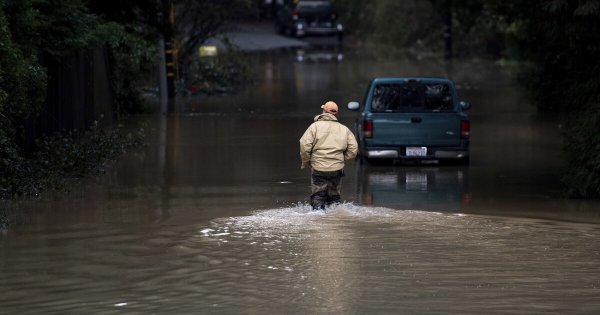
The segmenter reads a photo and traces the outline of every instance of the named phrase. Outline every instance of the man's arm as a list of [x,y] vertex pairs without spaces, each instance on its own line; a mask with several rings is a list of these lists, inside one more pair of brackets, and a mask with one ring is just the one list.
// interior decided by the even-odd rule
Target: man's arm
[[354,135],[348,128],[347,130],[347,148],[345,152],[344,151],[344,156],[345,160],[349,160],[355,158],[358,152],[358,144]]
[[300,148],[301,168],[304,168],[306,166],[310,166],[311,155],[314,144],[313,144],[315,139],[314,128],[313,129],[314,124],[311,124],[300,139],[299,144],[300,142]]

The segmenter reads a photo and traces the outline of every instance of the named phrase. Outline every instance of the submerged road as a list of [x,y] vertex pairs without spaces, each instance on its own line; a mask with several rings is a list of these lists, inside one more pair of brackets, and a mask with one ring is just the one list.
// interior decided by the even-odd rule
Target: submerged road
[[264,22],[255,22],[237,23],[226,28],[224,33],[208,41],[206,45],[214,45],[220,50],[226,50],[228,48],[224,41],[227,41],[242,51],[253,52],[279,49],[298,48],[307,48],[310,44],[305,41],[283,36],[275,33],[275,26],[269,21]]
[[[457,61],[451,66],[439,60],[398,57],[374,59],[354,52],[346,53],[338,47],[309,47],[249,55],[255,82],[235,96],[195,96],[178,99],[174,113],[138,117],[149,138],[146,149],[123,156],[104,175],[80,182],[69,194],[46,195],[40,200],[4,204],[19,223],[0,236],[0,314],[9,314],[389,314],[600,314],[600,207],[597,202],[573,201],[560,197],[560,130],[555,122],[538,118],[512,79],[511,70],[477,60]],[[370,77],[402,74],[449,76],[458,83],[460,97],[472,102],[472,154],[470,166],[410,165],[361,166],[350,161],[341,187],[344,203],[322,212],[313,212],[306,203],[310,187],[308,171],[299,169],[298,139],[326,99],[343,104],[361,98]],[[270,47],[289,39],[239,31],[236,41],[250,47]],[[342,108],[339,121],[352,127],[356,114]]]

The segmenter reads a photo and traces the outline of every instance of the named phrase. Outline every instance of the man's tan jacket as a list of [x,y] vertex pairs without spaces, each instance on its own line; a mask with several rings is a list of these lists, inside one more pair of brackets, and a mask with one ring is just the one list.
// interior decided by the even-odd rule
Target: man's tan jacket
[[349,160],[355,157],[358,151],[358,145],[354,135],[347,127],[337,121],[337,119],[333,114],[325,113],[316,116],[313,123],[311,124],[300,139],[300,155],[303,167],[309,164],[314,170],[321,171],[335,171],[343,169],[345,160]]

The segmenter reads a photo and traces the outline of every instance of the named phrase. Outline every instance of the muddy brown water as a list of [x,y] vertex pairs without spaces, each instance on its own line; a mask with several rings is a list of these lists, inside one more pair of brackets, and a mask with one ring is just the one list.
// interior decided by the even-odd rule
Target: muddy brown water
[[[561,161],[560,122],[540,119],[522,95],[509,70],[480,61],[456,62],[451,66],[426,59],[363,57],[335,49],[253,55],[254,84],[234,97],[192,97],[179,99],[169,114],[139,118],[147,130],[149,146],[142,151],[121,157],[103,176],[78,182],[68,195],[45,196],[40,200],[1,203],[16,222],[0,235],[0,314],[371,314],[597,314],[600,310],[600,204],[562,198],[559,176]],[[342,104],[361,99],[370,77],[387,75],[420,75],[449,76],[457,82],[461,97],[472,102],[472,158],[469,166],[425,165],[360,165],[348,162],[342,188],[344,203],[324,212],[312,212],[308,205],[309,173],[299,168],[298,139],[326,99]],[[352,127],[355,113],[341,111],[341,121]]]

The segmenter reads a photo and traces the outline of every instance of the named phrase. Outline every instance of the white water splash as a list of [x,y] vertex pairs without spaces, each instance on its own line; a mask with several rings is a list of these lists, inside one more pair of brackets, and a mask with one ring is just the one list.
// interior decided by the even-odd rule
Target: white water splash
[[[222,240],[226,237],[248,238],[253,239],[258,236],[269,239],[274,235],[303,235],[310,231],[326,228],[331,224],[340,220],[359,221],[405,221],[418,216],[421,220],[431,221],[431,217],[440,217],[441,213],[407,210],[398,210],[381,207],[369,207],[356,205],[352,203],[342,203],[328,207],[325,211],[313,210],[309,204],[300,203],[287,207],[273,209],[257,210],[248,216],[222,218],[211,221],[211,226],[200,230],[201,236]],[[266,244],[270,242],[260,242]]]

